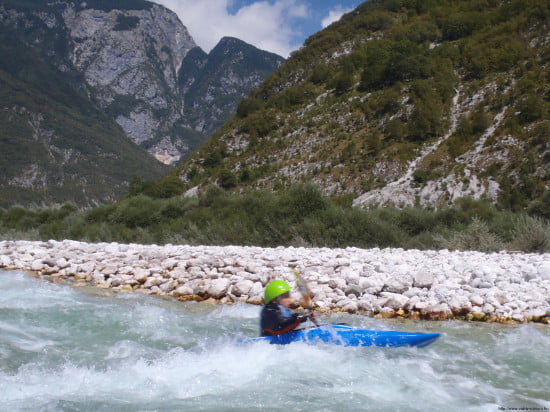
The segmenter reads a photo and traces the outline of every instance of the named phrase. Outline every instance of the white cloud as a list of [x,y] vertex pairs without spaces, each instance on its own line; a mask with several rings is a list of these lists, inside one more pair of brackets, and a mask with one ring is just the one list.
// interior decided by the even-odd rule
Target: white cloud
[[261,49],[270,51],[286,57],[301,44],[293,44],[296,32],[292,24],[298,19],[304,19],[309,15],[308,10],[302,0],[277,0],[273,2],[265,1],[257,1],[249,5],[241,7],[235,14],[228,13],[228,6],[232,0],[155,0],[156,2],[165,6],[175,12],[199,46],[208,52],[225,36],[236,37]]
[[349,12],[353,9],[345,9],[340,6],[337,6],[337,7],[329,11],[329,13],[322,21],[322,27],[325,28],[334,22],[338,21],[344,14]]

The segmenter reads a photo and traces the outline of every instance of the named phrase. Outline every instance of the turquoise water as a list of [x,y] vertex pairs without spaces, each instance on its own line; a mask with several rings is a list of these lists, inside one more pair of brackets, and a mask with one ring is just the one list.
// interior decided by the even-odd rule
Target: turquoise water
[[156,297],[132,294],[112,294],[89,288],[77,288],[41,281],[19,272],[0,271],[0,411],[340,411],[459,411],[550,410],[550,327],[539,325],[508,325],[455,322],[388,321],[349,315],[340,315],[322,319],[327,322],[345,322],[364,328],[443,332],[443,337],[427,348],[352,348],[298,343],[283,347],[261,343],[246,345],[239,344],[239,339],[256,336],[259,307],[242,304],[227,306],[190,302],[184,303]]

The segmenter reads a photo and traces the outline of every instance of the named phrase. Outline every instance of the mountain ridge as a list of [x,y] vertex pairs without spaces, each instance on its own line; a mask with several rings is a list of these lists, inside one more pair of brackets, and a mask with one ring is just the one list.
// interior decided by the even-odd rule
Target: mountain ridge
[[461,197],[487,198],[513,210],[531,207],[547,209],[550,161],[548,109],[550,92],[549,81],[548,3],[534,0],[527,5],[517,1],[435,1],[427,3],[406,0],[366,2],[334,24],[314,35],[240,105],[235,116],[209,141],[188,159],[177,172],[188,188],[205,187],[213,183],[234,191],[257,189],[278,190],[294,183],[307,181],[317,183],[326,194],[351,196],[356,206],[417,205],[428,207],[448,207]]
[[[214,129],[233,113],[240,99],[267,74],[264,66],[250,66],[235,72],[244,83],[229,99],[216,89],[210,96],[223,109],[211,114],[210,106],[194,108],[192,120],[185,111],[184,96],[180,90],[181,67],[186,54],[197,45],[174,13],[160,5],[145,1],[120,1],[115,4],[102,0],[92,0],[76,4],[65,1],[46,3],[36,0],[15,1],[5,0],[0,5],[0,48],[2,55],[0,66],[0,80],[2,87],[0,94],[1,149],[0,206],[4,207],[14,204],[49,204],[73,201],[79,205],[90,205],[113,201],[127,194],[128,182],[135,176],[147,179],[157,179],[170,171],[163,163],[173,165],[202,143]],[[247,50],[241,60],[248,61],[248,56],[265,56],[274,69],[285,59],[256,49],[242,42],[232,50]],[[207,60],[229,65],[235,58],[227,47],[226,60],[206,56]],[[214,124],[213,128],[199,128],[201,123]]]

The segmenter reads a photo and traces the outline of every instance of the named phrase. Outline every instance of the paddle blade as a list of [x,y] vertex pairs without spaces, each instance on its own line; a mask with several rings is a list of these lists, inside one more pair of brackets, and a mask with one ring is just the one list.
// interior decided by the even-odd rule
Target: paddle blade
[[295,268],[291,268],[294,274],[296,282],[297,287],[302,297],[302,301],[301,304],[304,308],[308,309],[312,309],[313,305],[312,304],[312,293],[306,282],[301,275]]

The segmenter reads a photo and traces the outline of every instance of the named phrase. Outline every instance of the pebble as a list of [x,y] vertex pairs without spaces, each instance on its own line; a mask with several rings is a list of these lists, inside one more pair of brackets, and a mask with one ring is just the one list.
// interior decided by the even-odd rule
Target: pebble
[[[281,279],[295,286],[294,276],[290,268],[295,266],[309,284],[316,309],[327,311],[343,311],[381,317],[406,317],[437,320],[454,318],[483,321],[550,323],[550,254],[460,252],[447,250],[429,251],[394,249],[361,249],[352,247],[344,249],[287,247],[268,248],[231,246],[148,245],[107,243],[88,243],[69,240],[59,241],[0,241],[0,268],[31,271],[43,276],[116,290],[172,296],[181,300],[199,300],[214,299],[223,303],[242,302],[262,304],[264,286],[272,280]],[[295,290],[294,297],[299,301],[299,293]]]

